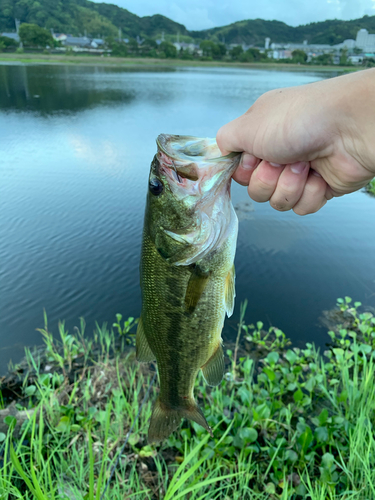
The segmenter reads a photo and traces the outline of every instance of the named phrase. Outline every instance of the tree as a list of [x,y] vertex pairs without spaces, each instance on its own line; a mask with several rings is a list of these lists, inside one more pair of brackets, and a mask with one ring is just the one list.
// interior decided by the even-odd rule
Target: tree
[[157,55],[157,44],[155,40],[151,38],[146,38],[143,42],[140,48],[142,57],[143,56],[154,57]]
[[230,55],[233,60],[238,60],[242,53],[244,52],[242,46],[240,45],[238,45],[234,47],[230,50]]
[[177,54],[177,50],[175,46],[172,43],[165,41],[159,44],[159,50],[164,53],[166,58],[176,58]]
[[332,65],[333,63],[333,58],[332,54],[323,54],[313,58],[312,61],[313,63],[321,65]]
[[130,38],[128,42],[128,46],[129,52],[131,52],[133,54],[137,54],[139,50],[139,46],[137,41],[134,38]]
[[0,36],[0,44],[5,48],[18,46],[18,44],[16,40],[12,38],[5,36]]
[[306,53],[303,50],[297,49],[292,52],[292,61],[295,63],[304,63],[306,62],[308,57]]
[[200,49],[202,50],[203,54],[205,57],[209,57],[215,59],[221,59],[226,53],[226,48],[224,44],[220,43],[216,43],[211,40],[205,40],[200,43]]
[[224,57],[226,55],[227,51],[225,44],[221,43],[218,43],[216,44],[218,49],[217,52],[220,58]]
[[116,57],[125,57],[128,55],[128,51],[125,43],[121,40],[117,40],[112,37],[108,37],[106,40],[106,43],[110,50],[111,50],[111,54]]
[[340,57],[339,64],[343,66],[350,64],[350,60],[349,62],[347,55],[348,53],[348,49],[346,48],[342,48],[340,52]]
[[262,60],[266,60],[268,59],[266,54],[260,52],[260,50],[256,48],[249,48],[246,52],[242,53],[239,57],[240,62],[258,62]]
[[35,24],[22,23],[19,29],[19,35],[22,42],[25,46],[40,47],[53,46],[54,42],[53,38],[50,32],[46,29],[42,28]]

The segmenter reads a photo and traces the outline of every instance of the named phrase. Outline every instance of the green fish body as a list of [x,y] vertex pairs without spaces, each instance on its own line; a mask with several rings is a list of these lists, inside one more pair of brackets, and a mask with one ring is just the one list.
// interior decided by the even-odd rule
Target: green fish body
[[150,443],[164,440],[178,427],[182,418],[191,419],[211,431],[202,411],[195,401],[193,392],[196,376],[201,368],[207,384],[214,386],[220,383],[224,374],[224,356],[221,341],[221,334],[225,317],[233,312],[235,292],[234,260],[237,237],[238,221],[230,199],[230,187],[231,177],[239,161],[239,155],[220,156],[220,152],[214,140],[182,136],[160,135],[157,140],[158,152],[151,165],[144,225],[141,264],[142,311],[136,335],[136,358],[142,362],[157,361],[160,385],[160,392],[154,407],[149,429],[148,439]]

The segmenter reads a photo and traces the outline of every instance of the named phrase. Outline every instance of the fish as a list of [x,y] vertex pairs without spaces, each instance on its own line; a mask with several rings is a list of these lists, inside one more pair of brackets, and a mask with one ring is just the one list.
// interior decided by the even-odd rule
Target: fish
[[239,164],[240,154],[232,153],[223,157],[214,139],[180,135],[160,134],[157,139],[157,152],[151,164],[144,221],[140,268],[142,308],[136,334],[136,359],[140,362],[157,362],[160,390],[154,405],[148,432],[148,443],[155,443],[166,439],[180,424],[182,418],[190,419],[203,427],[212,435],[212,431],[200,407],[194,397],[194,384],[200,369],[207,384],[216,387],[223,379],[225,367],[221,334],[225,318],[233,314],[235,295],[235,274],[234,265],[238,228],[238,220],[231,201],[231,177]]

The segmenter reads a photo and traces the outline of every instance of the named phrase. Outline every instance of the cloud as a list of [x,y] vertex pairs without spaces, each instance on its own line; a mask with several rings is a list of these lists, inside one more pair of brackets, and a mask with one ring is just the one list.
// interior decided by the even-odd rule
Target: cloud
[[219,2],[212,0],[173,0],[160,0],[156,2],[149,0],[93,0],[114,3],[140,16],[147,16],[155,14],[161,14],[174,20],[184,25],[191,30],[200,30],[229,24],[241,20],[258,18],[270,20],[279,20],[293,26],[332,19],[352,19],[359,18],[366,14],[375,15],[375,0],[314,0],[314,2],[302,2],[298,0],[265,0],[261,1],[237,0]]

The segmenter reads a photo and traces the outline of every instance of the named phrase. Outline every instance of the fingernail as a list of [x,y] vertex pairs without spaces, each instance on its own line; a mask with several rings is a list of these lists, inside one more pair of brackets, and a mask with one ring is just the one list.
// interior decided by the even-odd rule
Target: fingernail
[[251,170],[255,169],[258,163],[259,163],[259,159],[252,155],[247,153],[243,153],[241,161],[242,167],[244,170]]
[[308,166],[308,163],[306,162],[297,162],[290,165],[290,167],[291,171],[296,174],[300,174],[305,171],[305,170]]
[[319,173],[314,170],[312,170],[312,174],[318,177],[322,177]]
[[283,165],[281,164],[272,162],[268,162],[271,166],[276,167],[282,167]]

